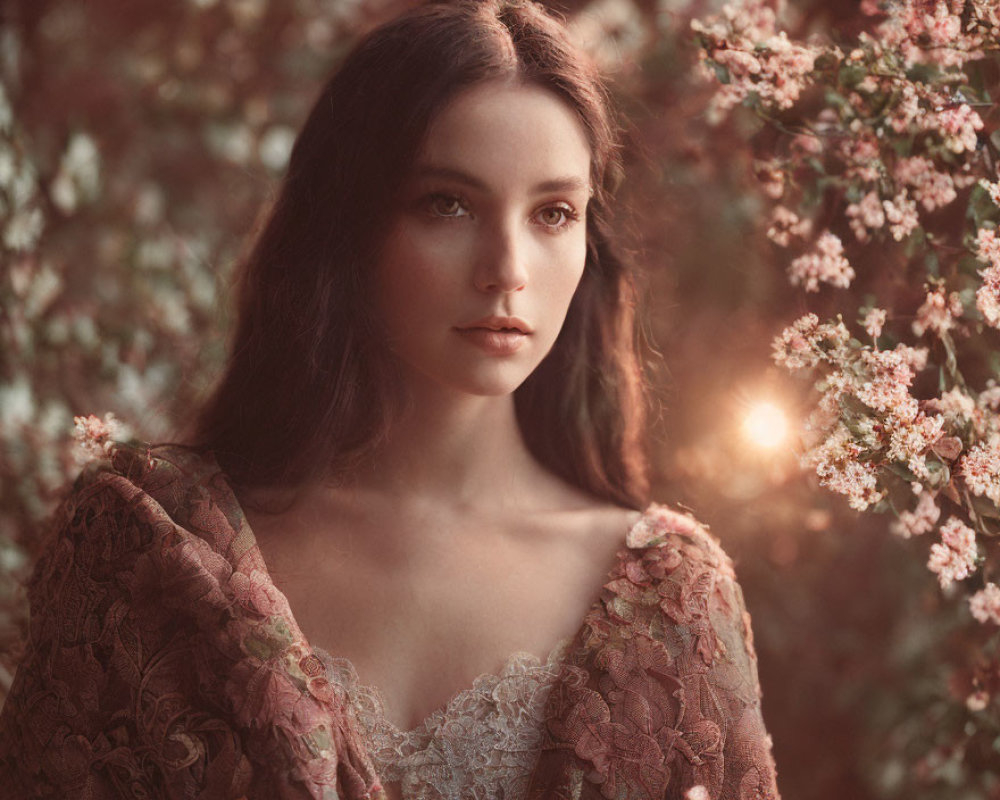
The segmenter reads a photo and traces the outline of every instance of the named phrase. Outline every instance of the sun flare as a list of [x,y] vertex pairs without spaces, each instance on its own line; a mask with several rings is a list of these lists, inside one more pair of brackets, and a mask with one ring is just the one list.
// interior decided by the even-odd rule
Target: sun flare
[[788,437],[789,428],[786,416],[782,409],[772,402],[758,402],[748,409],[743,421],[743,431],[746,438],[756,446],[765,449],[774,449],[781,445]]

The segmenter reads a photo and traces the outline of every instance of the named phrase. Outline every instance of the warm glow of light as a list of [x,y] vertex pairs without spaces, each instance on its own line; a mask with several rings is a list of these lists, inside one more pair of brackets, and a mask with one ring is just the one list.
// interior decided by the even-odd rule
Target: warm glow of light
[[788,435],[788,422],[782,409],[770,402],[760,402],[753,405],[748,411],[743,422],[744,435],[756,446],[767,449],[772,449],[777,447],[785,441]]

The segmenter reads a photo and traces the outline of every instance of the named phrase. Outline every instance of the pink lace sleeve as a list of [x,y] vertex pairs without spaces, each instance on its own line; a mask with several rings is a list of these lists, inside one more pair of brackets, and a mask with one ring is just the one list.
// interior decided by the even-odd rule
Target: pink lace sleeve
[[643,519],[656,528],[626,552],[604,588],[601,603],[590,613],[579,645],[567,660],[561,680],[550,696],[548,734],[528,798],[614,798],[682,800],[697,786],[692,796],[723,800],[778,800],[770,740],[762,721],[759,686],[749,620],[730,562],[712,536],[691,521],[681,524],[664,509],[662,519],[648,513]]
[[154,569],[149,543],[163,532],[163,521],[148,513],[150,498],[122,477],[97,476],[93,463],[78,481],[74,492],[57,511],[51,537],[27,587],[31,611],[29,644],[0,717],[0,779],[19,797],[106,798],[125,796],[195,797],[210,785],[220,798],[244,795],[251,772],[235,731],[221,717],[191,703],[190,687],[197,686],[197,659],[176,644],[183,631],[176,625],[173,611],[159,598],[144,594],[145,577]]
[[284,600],[269,581],[251,537],[244,536],[239,509],[214,464],[178,450],[165,453],[123,446],[113,454],[113,463],[95,462],[89,465],[58,512],[50,539],[28,585],[31,614],[28,647],[0,717],[0,785],[18,797],[88,798],[320,798],[335,792],[346,799],[383,796],[316,658],[307,649]]

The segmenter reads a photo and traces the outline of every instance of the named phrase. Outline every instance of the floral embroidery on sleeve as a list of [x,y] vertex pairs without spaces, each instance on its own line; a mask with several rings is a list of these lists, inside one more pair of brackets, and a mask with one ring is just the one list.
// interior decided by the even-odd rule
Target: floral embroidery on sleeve
[[53,535],[29,583],[30,642],[0,717],[0,779],[20,796],[73,798],[150,797],[181,798],[372,798],[385,797],[340,702],[292,619],[287,602],[271,583],[234,498],[213,461],[180,448],[115,447],[108,462],[91,462],[54,520]]
[[548,736],[528,796],[606,799],[682,798],[688,792],[715,800],[778,800],[770,743],[760,714],[759,689],[749,621],[730,561],[716,542],[693,518],[654,504],[630,532],[622,557],[605,585],[601,599],[587,617],[578,645],[567,658],[561,683],[550,694]]

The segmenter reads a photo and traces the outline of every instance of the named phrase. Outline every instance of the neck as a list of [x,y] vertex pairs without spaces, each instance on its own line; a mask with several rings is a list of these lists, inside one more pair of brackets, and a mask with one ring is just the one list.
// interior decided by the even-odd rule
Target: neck
[[395,423],[388,438],[365,465],[355,473],[353,483],[358,489],[375,491],[398,499],[458,510],[511,508],[522,505],[544,487],[550,487],[554,479],[537,462],[527,448],[517,422],[513,395],[477,396],[433,386],[419,385],[411,388],[411,402]]

